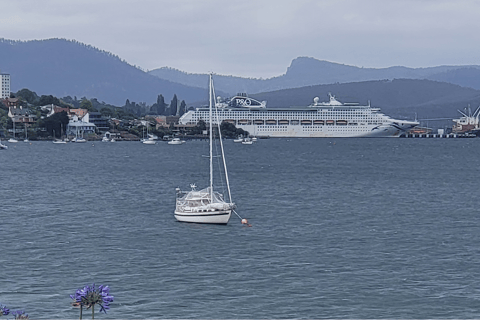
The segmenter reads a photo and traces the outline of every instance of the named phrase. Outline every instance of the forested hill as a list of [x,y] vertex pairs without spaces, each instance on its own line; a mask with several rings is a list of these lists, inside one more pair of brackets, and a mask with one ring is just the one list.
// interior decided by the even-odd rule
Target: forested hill
[[56,39],[25,41],[15,41],[0,39],[0,72],[11,74],[11,85],[13,93],[25,87],[42,95],[52,95],[60,97],[69,96],[96,98],[101,101],[120,106],[124,105],[126,100],[141,102],[154,103],[160,93],[168,100],[176,94],[180,100],[196,101],[205,99],[207,92],[203,89],[190,87],[155,77],[123,61],[117,56],[82,43],[63,39]]

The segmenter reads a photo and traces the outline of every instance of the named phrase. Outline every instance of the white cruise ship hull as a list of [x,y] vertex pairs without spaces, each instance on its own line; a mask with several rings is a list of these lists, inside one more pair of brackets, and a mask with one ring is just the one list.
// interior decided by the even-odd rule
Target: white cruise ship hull
[[405,131],[392,126],[367,126],[369,125],[351,127],[339,126],[320,126],[308,125],[310,126],[292,125],[266,126],[242,125],[237,125],[237,127],[249,132],[252,135],[260,137],[275,137],[282,138],[286,137],[301,138],[334,138],[369,137],[398,137]]

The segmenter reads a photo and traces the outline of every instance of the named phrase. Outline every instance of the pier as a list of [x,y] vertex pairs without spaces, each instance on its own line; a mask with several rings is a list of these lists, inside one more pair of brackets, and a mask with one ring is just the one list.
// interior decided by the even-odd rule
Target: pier
[[407,133],[409,134],[401,135],[400,138],[452,138],[474,138],[478,137],[474,134],[467,134],[469,133],[461,134],[457,134],[453,133],[447,134],[443,134],[423,133],[419,133],[415,134]]

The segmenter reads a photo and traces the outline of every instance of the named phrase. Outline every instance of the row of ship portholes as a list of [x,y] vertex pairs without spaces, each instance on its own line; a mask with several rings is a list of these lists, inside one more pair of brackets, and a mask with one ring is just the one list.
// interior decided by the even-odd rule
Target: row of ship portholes
[[350,123],[346,120],[272,120],[237,120],[228,119],[223,121],[236,125],[260,125],[258,126],[265,125],[269,126],[276,125],[358,125],[358,123]]

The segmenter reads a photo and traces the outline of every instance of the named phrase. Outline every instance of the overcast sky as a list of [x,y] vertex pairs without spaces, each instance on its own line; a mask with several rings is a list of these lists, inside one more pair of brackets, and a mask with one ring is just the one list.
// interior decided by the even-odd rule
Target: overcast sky
[[459,65],[480,64],[480,1],[476,0],[269,0],[14,0],[0,0],[0,37],[15,40],[59,38],[73,39],[112,53],[132,64],[148,70],[166,66],[192,73],[214,72],[219,74],[267,78],[284,74],[293,59],[301,55],[343,64],[376,68],[394,66],[422,67],[444,65]]

